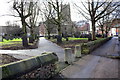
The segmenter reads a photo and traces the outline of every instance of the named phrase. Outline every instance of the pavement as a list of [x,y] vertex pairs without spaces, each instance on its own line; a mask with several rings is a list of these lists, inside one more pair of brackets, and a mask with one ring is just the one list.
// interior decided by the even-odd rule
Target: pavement
[[94,51],[91,53],[91,54],[99,56],[118,56],[120,53],[119,54],[120,48],[120,42],[119,42],[117,37],[113,37],[112,39],[102,46],[98,48]]
[[8,54],[18,59],[24,59],[34,56],[40,55],[45,52],[55,52],[57,55],[59,59],[59,61],[63,61],[64,59],[64,49],[59,46],[58,46],[54,43],[51,42],[47,40],[43,37],[41,37],[39,41],[39,45],[37,49],[22,50],[0,50],[0,54]]
[[[59,78],[57,77],[62,78],[118,78],[120,76],[119,72],[120,74],[120,68],[119,63],[120,65],[120,60],[116,59],[107,58],[106,56],[113,55],[118,55],[120,51],[120,42],[118,42],[118,38],[116,37],[113,38],[102,46],[93,51],[92,53],[79,59],[79,60],[73,63],[73,65],[71,65],[62,70],[59,75],[54,77],[55,78]],[[59,61],[63,61],[64,59],[64,49],[49,41],[44,38],[40,38],[39,48],[35,49],[25,50],[0,50],[0,53],[3,54],[8,54],[14,56],[15,58],[22,59],[28,58],[34,56],[39,55],[44,52],[53,52],[57,53],[58,57],[59,57]]]
[[120,79],[120,60],[116,59],[107,58],[106,56],[110,55],[114,55],[115,53],[117,56],[120,48],[118,40],[115,36],[114,38],[113,38],[102,46],[97,49],[90,54],[81,58],[76,62],[73,63],[73,65],[71,65],[62,70],[59,75],[58,75],[53,78],[66,78],[70,79],[75,78],[117,78],[119,77]]

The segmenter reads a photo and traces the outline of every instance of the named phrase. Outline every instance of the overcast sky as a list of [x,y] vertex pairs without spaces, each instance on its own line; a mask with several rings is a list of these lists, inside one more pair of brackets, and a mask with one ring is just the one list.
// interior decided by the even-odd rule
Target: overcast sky
[[8,21],[14,22],[12,21],[18,21],[18,18],[16,18],[12,16],[7,16],[12,13],[12,5],[10,3],[6,3],[11,0],[1,0],[0,3],[0,26],[7,25],[5,23]]
[[[0,26],[6,25],[6,22],[9,21],[13,22],[21,20],[20,19],[12,16],[8,16],[8,14],[12,14],[13,13],[12,6],[12,2],[10,3],[6,3],[12,0],[1,0],[0,3]],[[71,4],[71,15],[72,21],[78,21],[83,19],[85,18],[80,17],[77,12],[78,11],[74,9],[76,8],[74,8],[72,2],[73,4],[73,1],[71,0],[65,0]],[[78,0],[74,0],[74,4],[75,3],[79,1]],[[4,15],[4,16],[3,17],[3,15]]]
[[[12,2],[9,3],[6,3],[13,0],[0,0],[0,26],[6,25],[6,23],[7,21],[15,22],[15,21],[19,21],[20,20],[19,18],[16,18],[12,16],[7,16],[7,14],[13,14],[14,13],[12,9]],[[75,9],[75,7],[73,7],[73,4],[76,3],[77,5],[81,5],[82,8],[82,5],[80,3],[81,0],[63,0],[70,3],[71,4],[71,19],[72,19],[72,21],[79,21],[79,20],[84,20],[85,18],[80,15],[78,15],[77,10]],[[82,1],[86,1],[86,0],[82,0]],[[100,2],[101,0],[99,0]],[[114,0],[115,2],[116,0]],[[5,15],[4,17],[3,15]],[[44,1],[44,0],[43,0]],[[103,0],[102,0],[103,1]],[[119,0],[118,0],[119,1]],[[20,23],[20,22],[19,23]]]

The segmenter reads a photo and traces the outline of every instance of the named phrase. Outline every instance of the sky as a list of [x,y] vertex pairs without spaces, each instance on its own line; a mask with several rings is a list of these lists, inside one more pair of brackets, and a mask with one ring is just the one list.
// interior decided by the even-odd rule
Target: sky
[[13,22],[14,20],[14,22],[19,20],[19,18],[16,18],[12,16],[9,15],[12,14],[13,14],[11,4],[6,2],[11,1],[9,0],[1,0],[0,5],[0,26],[2,26],[6,25],[6,22],[9,21]]
[[[0,1],[0,26],[3,26],[6,25],[6,22],[9,21],[13,23],[14,22],[15,23],[16,21],[20,21],[20,18],[17,18],[12,16],[8,16],[8,14],[14,14],[13,9],[12,9],[12,2],[8,3],[9,1],[13,1],[13,0],[2,0]],[[82,5],[80,3],[81,0],[64,0],[65,2],[69,2],[71,6],[71,19],[72,19],[72,21],[79,21],[79,20],[85,20],[85,18],[81,15],[79,15],[78,12],[73,5],[74,3],[78,5],[81,5],[80,7],[82,8]],[[17,23],[20,25],[20,22]],[[82,1],[86,1],[86,0],[82,0]],[[115,2],[116,0],[114,0]],[[44,1],[44,0],[41,0]],[[101,0],[98,0],[101,1]],[[103,0],[102,1],[103,1]],[[4,15],[4,16],[3,16]]]
[[[10,17],[10,13],[11,15],[15,13],[13,12],[12,7],[12,2],[8,3],[8,2],[12,0],[1,0],[0,5],[0,26],[5,26],[7,21],[10,21],[11,23],[15,22],[14,23],[17,21],[20,21],[20,18],[18,18],[11,16]],[[72,21],[78,21],[84,19],[84,17],[79,16],[77,12],[77,10],[75,10],[74,6],[73,8],[73,3],[77,3],[78,1],[79,0],[74,0],[74,2],[71,0],[67,0],[67,3],[68,1],[71,5],[71,17]],[[20,25],[20,22],[17,23]]]

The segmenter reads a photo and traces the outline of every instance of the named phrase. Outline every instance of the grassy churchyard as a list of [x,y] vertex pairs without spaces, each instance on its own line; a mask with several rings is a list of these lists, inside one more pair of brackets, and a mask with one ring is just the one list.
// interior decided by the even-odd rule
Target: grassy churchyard
[[20,46],[22,46],[22,39],[21,38],[17,39],[19,38],[11,40],[9,40],[3,39],[3,42],[0,42],[0,45],[2,49],[13,47]]
[[[9,40],[3,39],[3,42],[1,39],[0,43],[0,47],[1,45],[0,49],[12,49],[12,50],[16,49],[14,50],[19,49],[24,49],[22,45],[22,39],[20,38],[15,38],[17,39]],[[67,42],[65,38],[62,38],[62,42],[63,41],[61,44],[57,44],[60,46],[64,48],[69,47],[75,46],[77,44],[89,42],[88,39],[89,38],[80,38],[68,37],[68,41]],[[52,38],[49,40],[55,43],[57,43],[57,39],[52,39]],[[34,45],[31,43],[29,43],[29,45]],[[97,38],[97,40],[99,39],[103,39],[101,38]]]
[[4,45],[11,44],[19,43],[23,40],[21,38],[17,39],[19,38],[11,40],[9,40],[3,39],[3,43],[1,40],[0,45]]
[[[0,49],[5,49],[8,50],[6,49],[15,50],[22,49],[26,49],[28,48],[23,47],[22,43],[22,39],[20,38],[15,38],[17,39],[14,38],[13,40],[9,40],[3,39],[3,41],[0,41],[0,47],[1,45]],[[33,43],[29,43],[30,47],[27,47],[29,48],[27,49],[32,48],[33,45],[34,47],[34,44]],[[29,40],[29,39],[28,38],[28,40]]]
[[[67,42],[65,38],[62,38],[62,42],[63,41],[61,44],[57,44],[57,40],[56,39],[52,39],[51,37],[50,42],[51,40],[54,44],[55,43],[63,48],[71,48],[74,52],[75,45],[86,43],[91,41],[88,40],[88,38],[80,38],[68,37],[68,41]],[[96,37],[97,40],[103,39],[104,38],[100,38]]]
[[[77,40],[88,40],[88,38],[80,38],[68,37],[69,42],[70,41]],[[57,41],[57,39],[54,39],[53,38],[49,39],[49,40],[56,43]],[[65,42],[67,40],[64,38],[62,38],[62,41]]]

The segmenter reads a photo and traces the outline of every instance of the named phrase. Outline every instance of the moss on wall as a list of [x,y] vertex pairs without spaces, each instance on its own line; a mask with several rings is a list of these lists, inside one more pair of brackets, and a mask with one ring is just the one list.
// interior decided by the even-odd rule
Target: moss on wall
[[26,74],[26,73],[34,70],[35,69],[45,67],[46,65],[55,64],[58,60],[58,58],[56,54],[54,53],[45,53],[45,54],[38,56],[23,60],[16,62],[15,62],[8,64],[0,66],[1,69],[2,67],[2,78],[6,78],[20,76],[25,74],[21,74],[24,73]]

